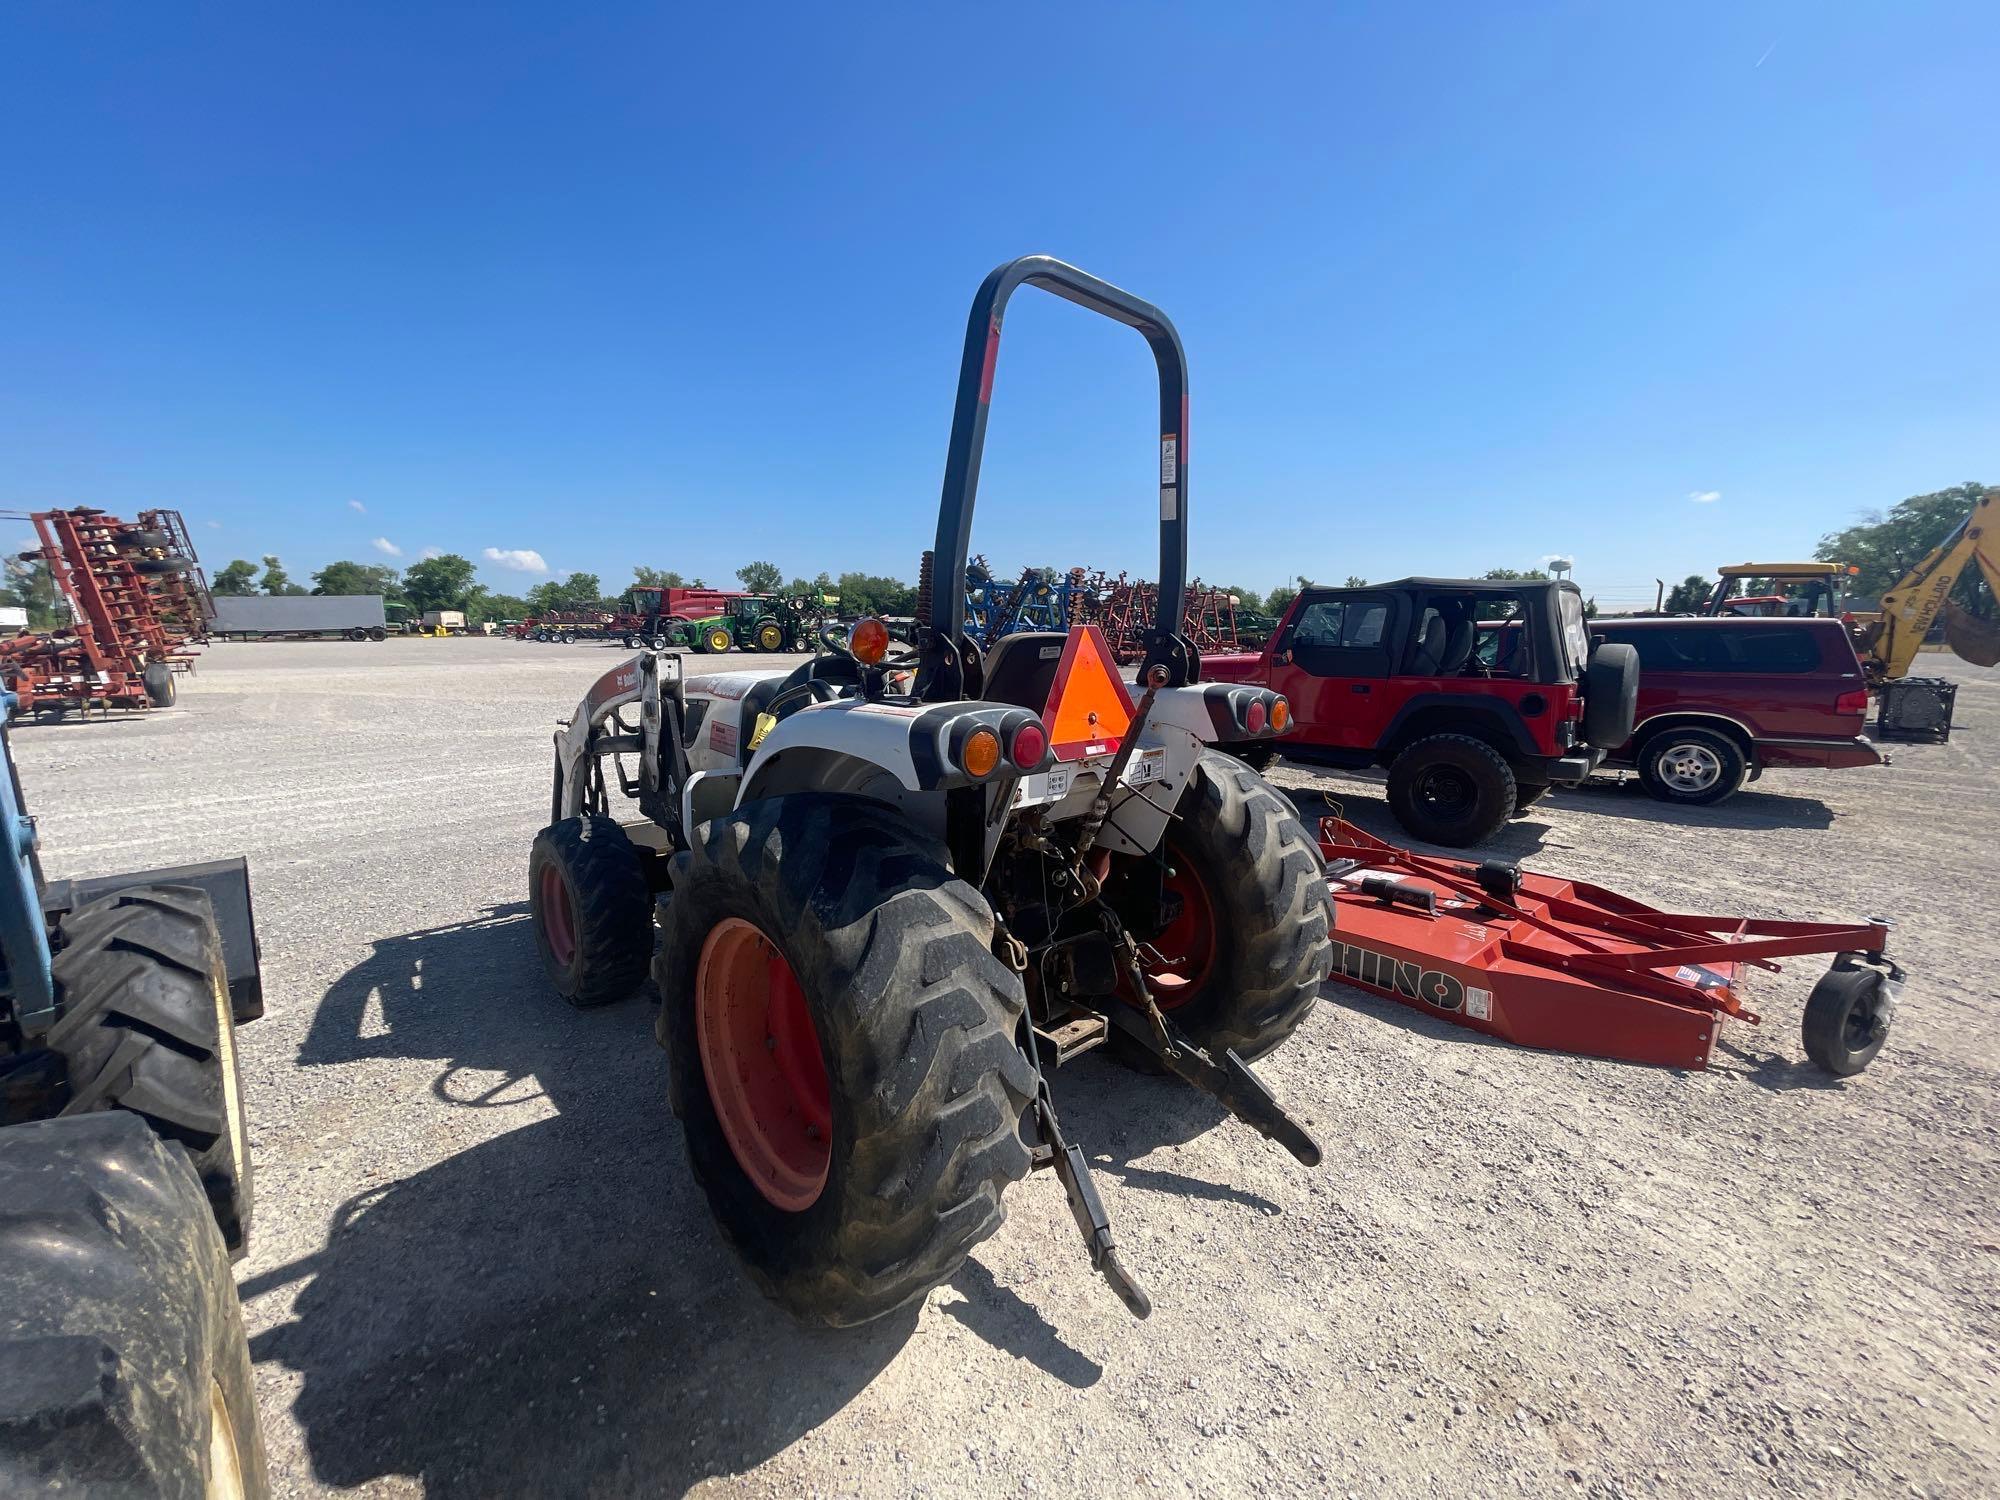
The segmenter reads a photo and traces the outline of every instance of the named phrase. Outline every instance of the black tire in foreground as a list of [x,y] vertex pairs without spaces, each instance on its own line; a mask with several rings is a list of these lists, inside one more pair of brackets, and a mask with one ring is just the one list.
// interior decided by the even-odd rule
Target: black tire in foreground
[[1659,800],[1686,805],[1708,805],[1722,801],[1740,789],[1748,772],[1747,758],[1740,743],[1725,732],[1694,727],[1665,728],[1648,737],[1639,751],[1638,766],[1641,781],[1648,793]]
[[1894,991],[1888,976],[1843,954],[1810,993],[1804,1011],[1802,1029],[1804,1048],[1810,1059],[1831,1074],[1844,1077],[1858,1074],[1872,1061],[1888,1037],[1894,1006]]
[[220,942],[207,894],[193,886],[155,886],[126,889],[85,905],[63,918],[52,968],[61,1015],[46,1037],[46,1046],[64,1059],[69,1080],[65,1116],[120,1109],[139,1115],[162,1137],[186,1147],[228,1249],[239,1253],[247,1242],[252,1214],[252,1177],[236,1053],[233,1015]]
[[1491,746],[1466,734],[1435,734],[1411,743],[1395,759],[1388,772],[1388,801],[1400,825],[1419,839],[1457,848],[1479,844],[1497,834],[1514,811],[1518,789],[1507,760]]
[[149,701],[154,707],[170,707],[175,703],[177,695],[176,682],[170,665],[165,662],[151,662],[142,669],[141,679]]
[[[1213,1054],[1231,1048],[1248,1062],[1265,1056],[1286,1040],[1310,1011],[1331,968],[1334,913],[1317,844],[1289,802],[1239,759],[1222,751],[1206,750],[1182,795],[1165,844],[1166,889],[1177,898],[1178,912],[1162,932],[1149,935],[1149,948],[1179,962],[1149,973],[1149,987],[1177,1027]],[[1145,1052],[1114,1031],[1113,1056],[1145,1066]],[[1124,862],[1134,877],[1159,867],[1150,859]]]
[[129,1113],[115,1112],[16,1125],[0,1132],[0,1494],[263,1497],[269,1492],[242,1317],[228,1255],[187,1154]]
[[567,1003],[580,1009],[617,1002],[635,993],[643,983],[653,951],[652,894],[639,853],[621,828],[609,818],[589,816],[564,819],[537,834],[529,861],[530,912],[537,946],[552,984]]
[[[803,794],[754,802],[697,830],[694,850],[677,856],[655,976],[663,998],[657,1033],[670,1054],[671,1100],[683,1123],[690,1161],[723,1234],[761,1290],[804,1322],[843,1327],[885,1315],[954,1275],[970,1250],[1003,1223],[1002,1194],[1031,1164],[1020,1130],[1034,1090],[1031,1070],[1015,1039],[1026,1006],[1022,982],[991,952],[995,921],[981,894],[947,870],[940,854],[888,809],[850,797]],[[821,1145],[792,1208],[783,1207],[747,1168],[725,1120],[739,1063],[715,1043],[719,1004],[753,986],[726,986],[711,972],[718,945],[749,930],[769,946],[810,1026],[788,1028],[808,1039],[823,1073]],[[766,1016],[749,1016],[752,1059],[779,1038],[755,1033],[778,1027],[775,1003]]]

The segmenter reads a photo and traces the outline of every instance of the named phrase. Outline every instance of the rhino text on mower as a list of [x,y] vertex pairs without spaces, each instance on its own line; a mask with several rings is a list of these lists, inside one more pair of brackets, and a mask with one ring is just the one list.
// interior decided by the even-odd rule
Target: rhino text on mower
[[[1268,688],[1202,682],[1199,656],[1181,632],[1187,559],[1186,368],[1178,334],[1161,311],[1060,261],[1031,256],[999,267],[980,287],[968,323],[936,540],[937,571],[913,649],[895,651],[881,621],[862,620],[839,649],[797,667],[684,675],[679,655],[642,653],[599,679],[557,737],[551,825],[536,837],[529,866],[534,932],[557,991],[579,1007],[630,996],[653,963],[672,1086],[693,1169],[725,1234],[762,1290],[806,1321],[846,1326],[885,1314],[947,1279],[1002,1220],[1001,1194],[1037,1166],[1060,1179],[1094,1265],[1140,1317],[1151,1303],[1123,1266],[1082,1150],[1064,1138],[1045,1071],[1100,1044],[1144,1069],[1176,1073],[1311,1166],[1321,1152],[1246,1065],[1282,1044],[1310,1009],[1330,968],[1332,908],[1316,843],[1290,803],[1225,747],[1281,733],[1290,705]],[[984,653],[964,631],[965,580],[974,504],[1004,307],[1025,282],[1137,329],[1155,352],[1160,388],[1160,595],[1133,699],[1096,628],[1007,635]],[[612,783],[643,815],[622,824],[610,813]],[[655,899],[663,938],[653,959]]]

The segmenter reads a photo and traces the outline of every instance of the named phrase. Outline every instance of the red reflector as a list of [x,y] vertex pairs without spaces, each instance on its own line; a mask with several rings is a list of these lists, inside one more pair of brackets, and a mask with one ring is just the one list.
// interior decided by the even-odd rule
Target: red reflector
[[1869,694],[1865,688],[1850,691],[1839,694],[1835,700],[1834,711],[1840,714],[1866,714]]
[[1247,711],[1245,717],[1247,730],[1253,734],[1262,734],[1267,722],[1267,712],[1265,704],[1261,698],[1253,701]]
[[1046,753],[1047,737],[1042,725],[1036,721],[1030,721],[1019,728],[1014,735],[1009,754],[1011,760],[1020,769],[1031,770],[1040,765]]

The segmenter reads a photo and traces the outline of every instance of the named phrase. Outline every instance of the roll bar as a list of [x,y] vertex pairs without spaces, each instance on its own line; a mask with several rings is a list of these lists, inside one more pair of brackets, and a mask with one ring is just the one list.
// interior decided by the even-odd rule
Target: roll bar
[[1185,354],[1175,327],[1161,310],[1075,267],[1047,256],[1026,256],[998,266],[983,282],[971,306],[962,358],[935,545],[930,616],[919,692],[924,698],[939,702],[964,696],[965,588],[975,502],[1005,307],[1014,290],[1026,283],[1137,329],[1153,350],[1159,374],[1160,417],[1159,518],[1160,553],[1158,611],[1153,628],[1147,632],[1145,665],[1163,661],[1170,669],[1174,686],[1197,679],[1198,659],[1180,632],[1186,588],[1187,442],[1188,386]]

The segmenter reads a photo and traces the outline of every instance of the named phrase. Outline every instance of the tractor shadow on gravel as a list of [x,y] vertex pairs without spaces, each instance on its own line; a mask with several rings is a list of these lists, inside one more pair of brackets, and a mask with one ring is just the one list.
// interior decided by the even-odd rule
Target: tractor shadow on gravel
[[[254,1336],[252,1358],[298,1372],[297,1418],[317,1481],[338,1487],[409,1475],[435,1496],[681,1493],[709,1476],[740,1473],[798,1441],[854,1399],[894,1360],[918,1325],[916,1307],[852,1331],[806,1330],[755,1292],[717,1238],[665,1099],[665,1063],[653,1039],[654,1006],[644,998],[589,1012],[568,1010],[547,991],[522,902],[462,924],[388,937],[327,990],[299,1052],[301,1067],[352,1065],[373,1058],[418,1058],[442,1065],[430,1096],[409,1100],[409,1131],[437,1139],[481,1124],[464,1111],[501,1108],[523,1123],[417,1173],[355,1195],[337,1211],[325,1250],[246,1278],[241,1292],[257,1328],[260,1298],[299,1287],[289,1319]],[[974,1259],[958,1275],[943,1311],[984,1340],[1076,1388],[1094,1384],[1102,1371]],[[1169,1135],[1203,1125],[1148,1094]],[[1114,1133],[1091,1119],[1086,1139],[1101,1145]]]

